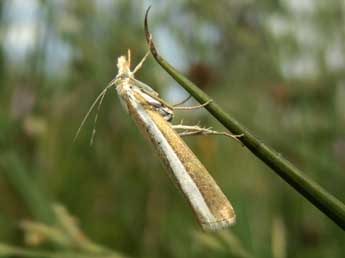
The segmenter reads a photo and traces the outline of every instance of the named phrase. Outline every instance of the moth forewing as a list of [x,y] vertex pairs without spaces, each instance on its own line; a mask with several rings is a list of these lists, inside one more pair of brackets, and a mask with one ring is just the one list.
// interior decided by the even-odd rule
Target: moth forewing
[[154,98],[155,102],[151,101],[145,94],[140,87],[133,79],[133,75],[122,65],[127,65],[120,56],[118,65],[119,69],[118,79],[116,84],[116,88],[129,113],[143,133],[149,139],[168,171],[170,176],[176,183],[186,197],[204,230],[216,230],[230,225],[235,222],[235,213],[229,201],[206,169],[182,139],[172,127],[168,118],[163,115],[164,112],[169,113],[169,109],[163,102],[159,103],[158,94]]

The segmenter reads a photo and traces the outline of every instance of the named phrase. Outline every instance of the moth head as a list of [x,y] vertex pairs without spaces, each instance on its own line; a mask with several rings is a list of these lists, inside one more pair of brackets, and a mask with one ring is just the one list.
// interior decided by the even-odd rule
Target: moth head
[[117,65],[118,69],[118,75],[129,75],[131,74],[130,67],[130,61],[124,56],[120,56],[118,59]]
[[117,68],[118,66],[118,73],[116,77],[117,78],[122,77],[120,78],[130,77],[134,77],[134,75],[142,66],[144,62],[150,53],[149,50],[142,59],[136,66],[133,70],[133,71],[130,70],[131,62],[131,53],[129,49],[128,52],[127,59],[126,56],[120,56],[118,59]]

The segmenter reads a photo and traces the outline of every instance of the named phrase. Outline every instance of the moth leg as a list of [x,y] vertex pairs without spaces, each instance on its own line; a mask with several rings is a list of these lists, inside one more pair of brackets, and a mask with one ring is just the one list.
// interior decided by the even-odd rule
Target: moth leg
[[140,69],[147,58],[149,56],[150,52],[149,50],[148,50],[145,55],[142,59],[136,66],[132,72],[132,74],[134,74]]
[[211,127],[207,128],[201,127],[198,125],[193,126],[183,125],[182,123],[178,125],[172,125],[173,129],[178,130],[183,130],[182,132],[178,132],[179,135],[183,137],[186,136],[206,135],[223,135],[234,139],[240,142],[238,138],[245,136],[243,135],[245,134],[236,135],[225,132],[221,132],[213,130],[212,129]]
[[213,100],[209,100],[203,104],[189,107],[176,107],[176,105],[172,108],[175,110],[190,110],[199,109],[204,107],[210,104]]
[[181,105],[187,102],[192,96],[190,94],[187,98],[182,101],[177,103],[178,104],[174,104],[173,107],[176,107]]

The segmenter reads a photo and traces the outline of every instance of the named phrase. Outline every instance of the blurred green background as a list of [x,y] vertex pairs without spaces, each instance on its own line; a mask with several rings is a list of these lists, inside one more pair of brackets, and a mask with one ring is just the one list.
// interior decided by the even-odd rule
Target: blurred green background
[[[121,257],[345,257],[345,236],[343,231],[278,177],[259,160],[236,142],[218,136],[189,138],[187,142],[209,170],[231,201],[237,213],[237,225],[217,235],[202,233],[186,201],[169,179],[158,159],[120,105],[114,89],[107,95],[100,113],[94,145],[89,146],[94,117],[89,120],[77,141],[73,143],[74,134],[95,97],[116,74],[116,58],[131,48],[134,65],[140,60],[147,50],[143,29],[145,9],[151,4],[150,24],[154,39],[161,54],[266,143],[272,146],[341,200],[345,200],[345,7],[344,1],[303,0],[221,1],[130,1],[126,0],[70,1],[16,0],[0,2],[0,256],[10,256],[5,244],[33,250],[45,250],[54,253],[71,251],[90,255],[94,251],[74,244],[73,239],[67,244],[54,241],[36,229],[29,231],[20,221],[29,220],[52,226],[58,224],[52,204],[59,203],[77,219],[81,230],[94,242],[120,253]],[[136,77],[159,91],[164,99],[176,103],[188,96],[150,56]],[[200,120],[202,125],[224,130],[206,111],[186,112],[177,113],[174,123],[195,124]]]

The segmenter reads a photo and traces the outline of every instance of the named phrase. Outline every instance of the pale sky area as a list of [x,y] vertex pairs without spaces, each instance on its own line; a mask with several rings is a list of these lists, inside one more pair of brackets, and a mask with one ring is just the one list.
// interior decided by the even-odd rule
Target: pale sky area
[[[319,56],[321,47],[327,49],[323,54],[327,69],[336,71],[345,68],[345,62],[344,47],[342,43],[342,39],[334,32],[328,32],[327,35],[316,26],[312,19],[314,14],[318,8],[322,8],[322,1],[304,0],[282,0],[281,2],[286,6],[289,11],[288,15],[273,14],[265,18],[265,24],[272,35],[276,40],[292,34],[295,38],[299,48],[298,54],[292,55],[282,47],[278,52],[278,57],[282,74],[285,78],[310,78],[317,77],[320,72]],[[11,1],[7,1],[4,9],[6,26],[3,38],[6,56],[11,63],[19,65],[25,62],[26,56],[40,43],[38,42],[44,31],[47,38],[48,44],[46,50],[47,63],[46,66],[47,72],[51,74],[65,72],[65,69],[72,57],[72,52],[69,46],[64,42],[53,32],[46,31],[43,23],[39,23],[40,19],[45,15],[38,7],[37,0],[15,0]],[[156,27],[154,32],[156,41],[162,53],[173,65],[184,71],[188,66],[185,55],[179,46],[176,40],[169,31],[167,27]],[[205,23],[203,35],[210,35],[202,40],[216,41],[219,36],[215,28]],[[98,0],[97,3],[100,9],[106,9],[106,7],[115,2],[108,0]],[[53,1],[62,8],[64,1]]]

